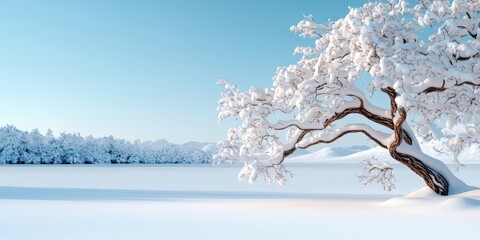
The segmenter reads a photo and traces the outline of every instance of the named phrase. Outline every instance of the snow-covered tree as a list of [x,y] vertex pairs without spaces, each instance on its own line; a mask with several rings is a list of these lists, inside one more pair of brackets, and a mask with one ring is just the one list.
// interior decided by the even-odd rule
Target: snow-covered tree
[[7,126],[0,129],[0,139],[2,140],[0,143],[0,164],[20,163],[21,159],[22,153],[19,146],[19,141],[21,137],[21,132],[17,129],[11,125],[7,125]]
[[60,159],[62,164],[78,164],[83,162],[82,155],[83,157],[82,147],[84,140],[78,133],[62,133],[57,140],[59,146],[60,154]]
[[[449,139],[448,146],[457,156],[467,145],[479,141],[480,105],[480,1],[476,0],[390,0],[367,3],[360,8],[352,8],[344,18],[324,24],[315,23],[312,16],[308,16],[290,29],[302,36],[315,39],[315,47],[297,47],[294,52],[302,56],[297,63],[286,67],[278,68],[271,87],[264,89],[251,88],[247,91],[240,91],[237,86],[221,79],[218,83],[226,88],[219,102],[219,119],[231,117],[242,119],[241,126],[229,129],[228,139],[219,143],[220,150],[214,161],[241,161],[246,163],[239,176],[252,182],[261,174],[271,181],[283,183],[288,172],[283,166],[284,160],[298,148],[304,149],[314,145],[332,142],[348,134],[360,132],[388,151],[392,157],[405,165],[421,177],[430,188],[440,195],[447,195],[461,190],[465,185],[443,163],[424,154],[417,138],[429,140],[440,127]],[[358,114],[369,120],[369,124],[354,123],[342,125],[337,121],[353,114]],[[366,93],[388,96],[389,104],[374,102]],[[368,90],[363,89],[356,83],[363,78],[368,78],[370,82]]]
[[38,164],[42,163],[47,155],[47,151],[46,138],[37,130],[39,129],[35,129],[28,134],[26,132],[27,138],[27,147],[25,150],[24,156],[25,160],[25,163],[30,164]]

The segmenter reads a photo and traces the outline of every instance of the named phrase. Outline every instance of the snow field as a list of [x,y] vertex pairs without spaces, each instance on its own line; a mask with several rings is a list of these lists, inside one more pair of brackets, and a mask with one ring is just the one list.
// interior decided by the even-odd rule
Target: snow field
[[[236,180],[240,165],[207,166],[203,165],[133,166],[4,166],[0,169],[0,239],[191,239],[413,239],[479,239],[477,227],[480,211],[475,201],[480,200],[478,193],[460,198],[451,197],[450,201],[444,201],[424,190],[420,190],[405,197],[400,197],[422,187],[422,183],[405,168],[396,165],[397,189],[392,192],[384,192],[380,186],[363,186],[358,183],[356,177],[362,170],[362,166],[355,164],[290,164],[289,168],[295,175],[285,186],[269,185],[261,181],[252,185]],[[469,165],[457,175],[471,185],[480,185],[479,165]]]

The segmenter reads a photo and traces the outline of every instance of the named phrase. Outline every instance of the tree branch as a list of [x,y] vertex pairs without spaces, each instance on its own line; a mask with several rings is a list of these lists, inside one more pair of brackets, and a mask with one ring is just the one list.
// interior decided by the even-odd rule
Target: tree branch
[[331,143],[348,134],[355,133],[362,133],[372,140],[376,142],[380,146],[384,148],[388,148],[386,142],[388,135],[379,131],[375,130],[371,127],[367,125],[363,124],[351,124],[335,130],[333,133],[323,133],[318,135],[307,141],[304,140],[295,145],[298,147],[304,149],[317,144],[324,143]]
[[[395,99],[397,96],[397,94],[393,88],[387,87],[389,88],[382,88],[381,91],[385,93],[389,96],[391,108],[391,116],[394,120],[394,116],[398,109]],[[410,136],[407,131],[402,128],[401,131],[403,138],[407,144],[412,145],[413,142],[411,137]],[[394,124],[393,120],[392,120],[391,124],[392,124],[391,128],[393,131],[395,127]]]

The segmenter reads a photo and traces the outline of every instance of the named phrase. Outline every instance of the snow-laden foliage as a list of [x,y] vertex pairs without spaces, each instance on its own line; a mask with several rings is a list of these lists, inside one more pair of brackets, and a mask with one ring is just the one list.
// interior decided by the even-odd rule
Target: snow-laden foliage
[[181,145],[172,144],[164,140],[160,140],[155,142],[148,141],[144,142],[136,141],[132,143],[124,140],[111,137],[96,138],[89,136],[84,138],[78,134],[62,133],[59,137],[55,137],[51,131],[48,131],[46,135],[42,135],[37,129],[30,132],[21,131],[11,125],[0,128],[0,164],[123,164],[144,163],[149,164],[172,163],[206,163],[211,162],[212,156],[206,146],[189,143]]
[[[220,150],[214,161],[242,161],[246,163],[240,177],[252,181],[259,174],[265,173],[271,168],[277,168],[296,148],[304,148],[321,143],[329,143],[349,133],[362,133],[392,153],[402,151],[416,158],[423,157],[416,135],[425,140],[431,139],[437,128],[449,130],[461,125],[465,131],[445,134],[446,142],[450,150],[459,153],[468,145],[479,140],[480,107],[479,103],[480,85],[480,0],[421,0],[417,1],[390,0],[367,3],[360,8],[352,8],[344,18],[330,22],[326,25],[315,23],[311,15],[290,29],[304,37],[315,39],[315,47],[298,47],[294,52],[302,56],[296,64],[278,68],[271,87],[264,89],[251,88],[247,91],[241,91],[237,86],[222,79],[217,82],[225,88],[218,103],[219,120],[230,117],[243,120],[240,126],[229,130],[227,139],[219,143]],[[340,126],[335,122],[351,114],[360,114],[370,120],[370,124],[354,123]],[[386,94],[391,101],[380,106],[391,105],[388,110],[376,105],[365,96],[366,91],[373,95]],[[427,169],[433,169],[444,175],[450,175],[448,169],[429,160],[421,160]],[[366,74],[370,80],[369,89],[362,89],[355,83]],[[377,131],[379,125],[392,130],[392,132]],[[415,135],[408,125],[415,120]],[[397,154],[406,164],[408,156]],[[278,178],[283,184],[284,174],[280,172]],[[432,180],[430,184],[436,184],[436,180]]]
[[376,156],[368,159],[362,160],[361,163],[365,166],[361,175],[358,176],[360,182],[366,185],[373,183],[381,184],[386,191],[392,191],[395,187],[395,183],[396,179],[393,173],[393,169],[389,163],[385,162],[380,164]]

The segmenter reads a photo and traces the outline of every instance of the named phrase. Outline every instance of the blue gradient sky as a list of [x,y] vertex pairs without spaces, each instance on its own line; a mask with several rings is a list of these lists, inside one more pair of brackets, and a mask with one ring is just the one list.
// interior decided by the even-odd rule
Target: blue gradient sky
[[248,0],[240,1],[109,1],[105,0],[59,1],[37,1],[13,0],[2,2],[0,9],[0,125],[11,124],[23,130],[38,129],[43,132],[50,127],[55,133],[66,132],[78,132],[84,135],[103,136],[112,135],[119,138],[149,140],[164,138],[173,142],[180,143],[193,140],[213,142],[226,137],[226,129],[232,125],[231,121],[217,123],[216,104],[222,89],[214,84],[220,76],[239,85],[245,89],[252,85],[263,87],[269,86],[277,66],[283,66],[295,62],[297,58],[291,55],[296,46],[311,43],[290,32],[289,27],[302,19],[302,14],[313,14],[318,22],[326,22],[329,17],[334,20],[346,15],[348,6],[360,6],[364,1],[277,0],[267,1]]

